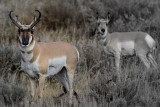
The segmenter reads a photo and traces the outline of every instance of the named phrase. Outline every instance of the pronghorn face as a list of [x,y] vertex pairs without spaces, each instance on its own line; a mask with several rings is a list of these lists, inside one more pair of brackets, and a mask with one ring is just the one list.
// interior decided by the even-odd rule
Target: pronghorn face
[[22,48],[23,47],[29,46],[33,38],[33,29],[18,29],[19,36],[19,40],[21,44]]
[[97,28],[98,32],[98,38],[100,38],[104,36],[108,33],[108,26],[110,19],[110,14],[109,12],[106,19],[98,19],[97,24],[98,22],[98,30]]
[[98,24],[98,34],[103,35],[108,31],[107,23],[108,24],[104,19],[101,19],[99,23]]
[[33,33],[34,27],[40,20],[41,14],[39,10],[34,10],[37,11],[39,13],[39,17],[37,18],[35,17],[33,22],[29,25],[25,25],[21,24],[18,20],[18,18],[16,15],[16,20],[12,18],[12,12],[14,11],[10,11],[9,16],[12,21],[18,28],[19,36],[19,40],[21,44],[22,47],[26,47],[29,46],[29,45],[31,42],[33,38]]

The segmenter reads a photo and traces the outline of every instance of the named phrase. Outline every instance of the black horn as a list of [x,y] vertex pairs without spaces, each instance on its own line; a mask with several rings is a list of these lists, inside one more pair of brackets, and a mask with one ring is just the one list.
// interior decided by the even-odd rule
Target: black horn
[[33,23],[32,25],[31,23],[30,29],[32,29],[40,20],[41,16],[41,12],[38,10],[34,10],[37,11],[39,14],[38,18],[36,18],[36,19]]
[[22,26],[18,24],[19,23],[12,18],[12,12],[14,11],[10,11],[9,16],[13,23],[20,29],[22,28]]

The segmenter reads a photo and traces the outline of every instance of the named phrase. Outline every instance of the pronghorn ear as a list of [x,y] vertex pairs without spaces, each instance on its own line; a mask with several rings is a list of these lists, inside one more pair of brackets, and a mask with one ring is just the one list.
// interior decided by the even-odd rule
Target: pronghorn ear
[[100,13],[96,12],[96,19],[99,20],[99,14]]
[[107,14],[107,20],[106,18],[107,23],[105,24],[108,24],[111,18],[110,13],[109,11]]
[[110,17],[110,12],[108,12],[107,15],[107,19],[109,19],[110,21],[111,15]]
[[98,25],[100,23],[100,19],[98,11],[96,14],[96,19],[98,21],[96,21]]

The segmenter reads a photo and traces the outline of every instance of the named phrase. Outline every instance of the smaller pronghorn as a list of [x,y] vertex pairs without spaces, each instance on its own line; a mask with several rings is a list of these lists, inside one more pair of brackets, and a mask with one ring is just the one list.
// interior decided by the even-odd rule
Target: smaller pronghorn
[[151,64],[156,68],[157,68],[157,64],[153,57],[151,53],[156,47],[156,43],[154,39],[148,34],[143,32],[119,32],[109,33],[108,30],[108,24],[110,20],[110,13],[108,13],[107,18],[108,19],[98,19],[98,35],[97,35],[100,41],[103,46],[104,52],[108,54],[113,55],[115,58],[115,63],[119,82],[120,80],[120,60],[121,55],[134,55],[134,54],[138,56],[147,68],[149,69]]
[[34,27],[40,20],[41,15],[40,11],[36,10],[39,14],[38,18],[35,17],[35,20],[29,25],[23,25],[18,21],[18,17],[17,16],[15,21],[12,17],[12,11],[10,11],[9,16],[13,23],[18,27],[19,37],[19,47],[21,52],[22,58],[21,63],[21,67],[28,75],[31,85],[31,96],[34,97],[35,93],[35,77],[39,76],[39,94],[40,100],[42,100],[42,96],[45,80],[46,78],[51,76],[56,75],[65,88],[69,93],[70,97],[70,103],[72,103],[73,88],[72,85],[73,80],[75,71],[79,56],[79,53],[75,47],[70,44],[63,42],[52,42],[50,43],[36,42],[34,36]]

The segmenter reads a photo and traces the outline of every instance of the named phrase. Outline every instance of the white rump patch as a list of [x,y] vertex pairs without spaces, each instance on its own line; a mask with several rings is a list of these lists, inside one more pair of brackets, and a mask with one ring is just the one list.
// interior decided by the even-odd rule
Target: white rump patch
[[46,77],[55,75],[56,74],[65,66],[66,66],[66,56],[61,57],[52,59],[49,60],[48,74],[46,74]]
[[147,34],[145,38],[145,39],[147,43],[151,49],[155,46],[155,42],[151,36]]

